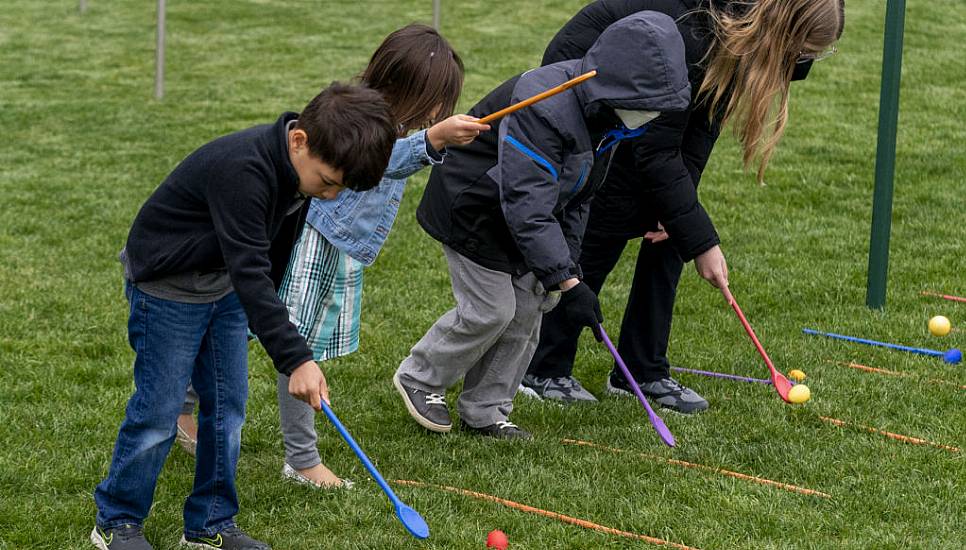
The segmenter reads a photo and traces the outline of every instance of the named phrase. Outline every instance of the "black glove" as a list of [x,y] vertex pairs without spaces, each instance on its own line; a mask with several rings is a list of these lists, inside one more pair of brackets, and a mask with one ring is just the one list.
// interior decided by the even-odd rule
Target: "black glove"
[[591,328],[598,342],[603,341],[597,326],[604,321],[597,296],[582,280],[577,285],[562,293],[560,304],[566,317],[573,325]]

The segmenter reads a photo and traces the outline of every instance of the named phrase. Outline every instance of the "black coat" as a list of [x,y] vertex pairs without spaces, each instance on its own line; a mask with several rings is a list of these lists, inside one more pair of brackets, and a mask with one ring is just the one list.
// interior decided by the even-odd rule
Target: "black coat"
[[308,201],[297,213],[287,214],[296,200],[299,179],[288,157],[286,125],[297,118],[297,113],[285,113],[273,124],[259,126],[219,138],[203,146],[184,159],[147,200],[135,218],[125,247],[134,284],[184,272],[227,270],[233,287],[246,313],[251,330],[259,339],[280,372],[288,374],[313,356],[304,339],[290,321],[288,311],[277,295],[277,290],[306,216]]
[[[593,230],[621,238],[633,238],[653,229],[656,221],[660,221],[671,237],[670,241],[684,259],[689,260],[718,244],[719,239],[711,220],[698,199],[697,186],[720,130],[719,117],[710,117],[707,107],[694,101],[706,72],[700,63],[709,49],[712,36],[707,15],[697,9],[707,6],[708,0],[600,0],[585,7],[560,29],[548,46],[543,59],[544,65],[582,57],[605,29],[618,20],[642,10],[655,10],[674,18],[684,42],[692,99],[688,109],[663,115],[651,123],[649,132],[634,141],[634,147],[624,147],[617,152],[607,180],[594,199]],[[644,46],[637,46],[638,51],[645,51]]]
[[[601,178],[595,179],[595,142],[608,128],[601,120],[615,127],[614,109],[669,112],[685,109],[691,96],[684,58],[684,46],[672,19],[656,12],[641,12],[613,24],[578,58],[541,67],[508,80],[471,109],[470,114],[481,117],[555,86],[594,68],[598,75],[580,85],[503,118],[497,131],[490,131],[466,147],[451,149],[445,163],[433,169],[416,216],[428,234],[473,261],[490,269],[516,274],[532,271],[547,289],[580,273],[576,263],[585,226],[590,198]],[[640,52],[625,47],[629,42],[643,45]]]

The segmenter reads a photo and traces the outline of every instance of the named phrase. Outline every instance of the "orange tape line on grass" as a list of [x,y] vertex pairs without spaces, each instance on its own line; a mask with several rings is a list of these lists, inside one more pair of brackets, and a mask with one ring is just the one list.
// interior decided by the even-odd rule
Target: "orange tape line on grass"
[[[832,363],[838,364],[862,371],[893,376],[906,377],[912,376],[908,373],[866,366],[852,362],[847,362],[833,361]],[[928,379],[925,381],[936,384],[951,385],[963,390],[966,390],[966,385],[961,385],[951,381],[936,379]]]
[[692,468],[719,474],[735,478],[778,488],[789,491],[811,496],[816,496],[824,498],[832,498],[829,494],[822,492],[772,480],[715,467],[643,453],[604,446],[589,441],[562,439],[562,443],[574,445],[594,447],[616,453],[630,452],[642,457],[688,468]]
[[829,423],[842,427],[853,426],[869,432],[879,434],[900,441],[913,444],[931,446],[941,449],[953,452],[959,452],[959,448],[940,444],[928,441],[923,439],[890,432],[863,425],[850,423],[842,420],[824,416],[819,416],[820,419]]
[[644,541],[657,545],[667,546],[681,550],[698,550],[698,549],[654,537],[623,531],[613,528],[604,526],[585,520],[550,511],[537,508],[491,495],[454,487],[407,480],[395,480],[394,483],[416,487],[433,488],[461,495],[498,503],[511,508],[543,516],[589,529],[601,532]]

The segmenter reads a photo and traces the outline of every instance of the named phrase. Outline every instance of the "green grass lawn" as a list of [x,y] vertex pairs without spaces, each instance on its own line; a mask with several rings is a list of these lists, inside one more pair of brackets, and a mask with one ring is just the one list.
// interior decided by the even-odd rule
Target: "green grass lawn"
[[[390,384],[391,374],[412,345],[452,301],[440,247],[415,224],[414,212],[427,173],[413,178],[394,231],[377,263],[368,270],[361,352],[325,365],[337,413],[387,477],[460,487],[699,548],[966,548],[966,456],[821,422],[822,415],[966,448],[966,392],[928,379],[966,383],[962,368],[926,358],[804,337],[803,326],[926,347],[966,346],[966,332],[941,341],[927,336],[926,320],[941,312],[966,329],[966,306],[918,296],[924,288],[966,296],[966,130],[966,10],[959,1],[908,3],[888,307],[874,312],[864,306],[884,2],[850,2],[840,54],[816,66],[808,81],[794,85],[790,127],[762,187],[742,167],[733,139],[722,139],[704,175],[701,198],[717,224],[730,265],[732,289],[780,369],[805,369],[814,398],[802,408],[784,405],[768,387],[683,375],[679,379],[710,399],[712,410],[695,418],[663,414],[680,445],[672,450],[661,445],[636,401],[604,398],[598,406],[570,408],[519,399],[512,419],[537,435],[529,444],[492,442],[459,434],[430,436],[410,420]],[[153,101],[154,2],[93,0],[83,16],[72,0],[8,0],[0,11],[0,485],[0,550],[85,548],[95,513],[91,489],[105,474],[125,403],[133,388],[118,252],[139,206],[182,157],[216,136],[275,119],[282,110],[299,110],[323,85],[355,76],[384,35],[407,22],[431,20],[430,0],[347,2],[244,0],[169,3],[167,96]],[[240,525],[280,548],[480,548],[492,528],[507,531],[513,548],[618,548],[648,545],[434,489],[398,487],[399,495],[428,519],[433,537],[415,543],[394,519],[386,500],[333,429],[320,417],[321,453],[333,471],[360,482],[352,492],[316,492],[282,482],[274,370],[261,348],[252,347],[249,415],[239,468]],[[443,30],[466,61],[464,109],[505,78],[537,64],[550,37],[584,3],[573,0],[498,1],[444,2]],[[670,357],[681,365],[763,378],[767,371],[721,296],[687,266],[679,294]],[[175,448],[162,474],[146,533],[157,549],[175,548],[181,532],[181,508],[193,476],[193,460]],[[828,492],[830,499],[803,495],[640,457],[639,453],[686,460]],[[633,268],[635,241],[601,295],[608,326],[616,333]],[[575,374],[600,396],[611,362],[605,350],[585,334]],[[905,379],[863,373],[832,363],[846,360],[913,374]],[[590,440],[628,453],[560,444],[562,438]]]

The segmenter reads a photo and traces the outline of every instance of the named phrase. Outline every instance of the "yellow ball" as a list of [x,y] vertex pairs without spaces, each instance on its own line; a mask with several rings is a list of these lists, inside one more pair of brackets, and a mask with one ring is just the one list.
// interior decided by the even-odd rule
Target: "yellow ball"
[[948,335],[951,330],[951,324],[948,318],[941,316],[935,316],[929,320],[928,325],[929,330],[932,335],[940,337]]
[[797,404],[801,404],[807,402],[810,398],[810,390],[805,384],[798,384],[791,388],[788,395],[790,402]]
[[796,370],[791,370],[788,374],[790,378],[791,378],[797,382],[801,382],[805,380],[806,375],[802,370],[794,369]]

